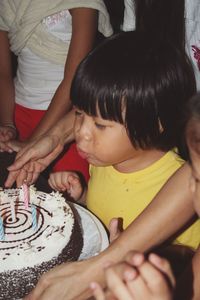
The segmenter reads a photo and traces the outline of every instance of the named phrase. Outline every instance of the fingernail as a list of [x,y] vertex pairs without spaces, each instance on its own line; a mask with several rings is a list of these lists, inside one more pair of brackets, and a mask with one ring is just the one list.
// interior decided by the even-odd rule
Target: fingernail
[[93,290],[94,290],[98,287],[97,286],[96,282],[91,282],[89,285],[89,287]]
[[124,272],[124,276],[125,280],[130,281],[136,278],[137,273],[134,269],[132,270],[126,271]]

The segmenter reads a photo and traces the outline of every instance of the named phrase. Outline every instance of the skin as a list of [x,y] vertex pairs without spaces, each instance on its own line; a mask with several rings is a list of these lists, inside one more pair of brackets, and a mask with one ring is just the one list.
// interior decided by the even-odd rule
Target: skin
[[[139,149],[136,150],[133,146],[128,136],[124,125],[116,122],[103,119],[100,116],[94,117],[88,115],[82,111],[76,109],[75,114],[74,131],[78,152],[84,158],[91,164],[97,166],[107,166],[111,165],[118,171],[126,173],[132,172],[146,168],[146,167],[162,157],[164,153],[155,149],[146,151]],[[77,201],[83,193],[83,190],[79,178],[75,172],[58,172],[50,174],[49,183],[53,189],[60,191],[67,190],[72,197]],[[123,145],[123,147],[119,147],[118,145]]]
[[[32,135],[29,139],[30,142],[40,136],[53,126],[58,120],[71,110],[70,91],[71,82],[76,68],[80,62],[93,47],[97,31],[98,15],[96,10],[88,8],[77,8],[69,10],[72,16],[72,36],[67,57],[66,60],[63,79],[55,93],[49,106],[44,116],[41,121],[35,129]],[[0,85],[1,89],[0,104],[1,109],[0,116],[0,148],[5,151],[11,151],[25,147],[24,143],[20,144],[19,143],[5,144],[8,140],[12,140],[16,137],[16,133],[2,125],[7,124],[14,124],[14,105],[15,101],[14,88],[12,73],[11,54],[9,48],[9,41],[7,32],[0,31],[0,42],[1,46],[0,53]],[[69,129],[72,129],[72,123],[69,123]]]
[[[51,173],[49,178],[48,181],[49,185],[53,188],[52,189],[59,191],[60,192],[68,191],[67,192],[72,198],[78,202],[80,202],[80,196],[81,198],[83,188],[79,179],[79,175],[77,173],[73,172],[69,172],[65,171],[66,172],[57,172]],[[84,204],[84,199],[83,202]]]
[[6,32],[0,31],[0,45],[1,43],[0,52],[0,85],[1,89],[0,98],[0,108],[1,106],[0,113],[0,149],[3,150],[8,151],[10,148],[4,144],[9,140],[16,138],[16,131],[11,128],[3,126],[3,124],[14,124],[13,120],[14,114],[14,97],[15,99],[14,86],[12,76],[12,72],[11,53],[9,49],[9,44],[8,35]]
[[[96,117],[90,116],[80,110],[76,110],[75,113],[76,116],[74,126],[74,131],[78,152],[84,158],[86,158],[89,163],[96,166],[108,166],[112,165],[117,171],[124,173],[128,173],[137,171],[147,167],[162,157],[164,154],[163,152],[155,149],[149,150],[136,149],[132,144],[127,134],[125,126],[119,123],[101,118],[100,114]],[[123,145],[123,147],[119,147],[119,145]]]
[[[92,282],[90,286],[93,291],[93,294],[96,300],[104,300],[108,299],[123,300],[140,300],[144,299],[155,300],[172,300],[172,289],[175,285],[175,280],[171,269],[169,264],[167,260],[161,258],[153,253],[149,255],[148,259],[145,259],[143,254],[130,252],[125,258],[125,261],[105,269],[105,275],[107,287],[105,292],[98,283]],[[123,274],[123,277],[120,275]]]

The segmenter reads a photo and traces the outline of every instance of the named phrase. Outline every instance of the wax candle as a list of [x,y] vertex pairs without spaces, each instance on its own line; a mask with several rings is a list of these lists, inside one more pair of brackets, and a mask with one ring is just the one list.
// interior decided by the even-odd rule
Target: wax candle
[[4,230],[3,221],[1,217],[0,218],[0,240],[4,240],[5,239]]
[[36,206],[32,204],[31,206],[32,212],[32,226],[35,231],[37,228],[37,211]]
[[15,203],[13,198],[10,203],[11,210],[12,222],[15,222],[16,220],[15,207]]
[[28,209],[29,203],[29,189],[26,183],[23,183],[22,187],[23,189],[24,203],[26,209]]

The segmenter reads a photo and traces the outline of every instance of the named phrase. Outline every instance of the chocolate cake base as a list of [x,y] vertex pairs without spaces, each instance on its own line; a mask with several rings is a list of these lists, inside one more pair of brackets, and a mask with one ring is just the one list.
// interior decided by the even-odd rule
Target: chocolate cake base
[[[71,261],[75,261],[79,258],[83,245],[83,239],[82,230],[80,227],[77,217],[78,214],[73,206],[73,209],[71,204],[70,204],[71,207],[75,215],[75,220],[74,227],[72,232],[70,241],[68,244],[58,256],[53,258],[51,261],[45,262],[39,265],[35,265],[34,267],[26,268],[19,270],[15,270],[3,272],[0,272],[0,300],[17,300],[22,298],[29,294],[31,290],[35,287],[41,275],[48,271],[54,267],[63,263]],[[39,251],[37,255],[40,255]]]

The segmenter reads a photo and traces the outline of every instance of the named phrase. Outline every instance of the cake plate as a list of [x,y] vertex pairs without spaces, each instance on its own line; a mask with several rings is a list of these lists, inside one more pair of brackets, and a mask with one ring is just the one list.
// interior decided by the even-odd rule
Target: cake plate
[[77,204],[74,204],[74,205],[78,212],[80,216],[80,220],[83,232],[83,239],[84,243],[83,247],[79,260],[83,260],[96,255],[108,247],[109,243],[108,236],[106,231],[104,227],[97,217],[94,215],[88,210]]

